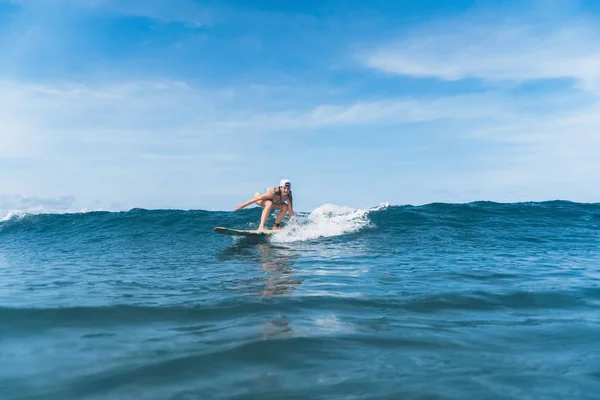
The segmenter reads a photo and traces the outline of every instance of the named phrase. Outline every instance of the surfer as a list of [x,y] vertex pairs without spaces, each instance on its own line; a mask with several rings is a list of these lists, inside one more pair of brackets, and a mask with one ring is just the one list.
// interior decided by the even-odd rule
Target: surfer
[[271,209],[276,209],[280,210],[272,229],[277,230],[281,229],[280,225],[287,212],[292,217],[295,215],[293,209],[291,186],[291,182],[285,178],[280,181],[279,187],[270,187],[265,189],[264,191],[255,193],[254,197],[246,202],[235,207],[236,211],[244,208],[251,204],[255,203],[263,208],[260,224],[258,231],[263,231],[267,219]]

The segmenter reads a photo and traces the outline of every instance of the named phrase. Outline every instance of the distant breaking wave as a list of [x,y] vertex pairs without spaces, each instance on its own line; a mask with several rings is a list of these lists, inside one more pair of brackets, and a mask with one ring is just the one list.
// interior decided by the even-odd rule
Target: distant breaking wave
[[[436,203],[420,206],[393,206],[383,203],[375,207],[362,209],[332,204],[325,204],[307,213],[297,213],[294,219],[285,218],[283,230],[270,237],[271,242],[296,242],[354,234],[370,229],[399,231],[416,228],[455,229],[475,229],[479,226],[500,226],[509,228],[521,224],[549,228],[577,224],[597,224],[600,220],[600,205],[559,201],[534,203],[509,203],[478,202],[465,204]],[[0,235],[16,235],[30,232],[75,235],[90,233],[117,236],[129,235],[212,234],[214,226],[224,226],[243,229],[257,229],[260,218],[261,208],[250,208],[238,212],[194,210],[153,210],[135,209],[120,212],[94,211],[78,213],[48,214],[30,214],[22,212],[11,212],[0,219]],[[272,226],[276,214],[272,213],[266,227]]]

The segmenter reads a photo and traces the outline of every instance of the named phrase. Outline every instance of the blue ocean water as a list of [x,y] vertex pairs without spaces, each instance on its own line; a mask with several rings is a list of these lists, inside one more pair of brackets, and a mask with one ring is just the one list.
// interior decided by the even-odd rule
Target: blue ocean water
[[0,399],[595,399],[600,398],[600,204],[556,202],[505,204],[485,202],[415,206],[383,206],[362,210],[328,204],[303,214],[270,239],[243,239],[215,234],[212,227],[256,228],[261,209],[226,212],[133,209],[127,212],[96,212],[65,214],[12,215],[0,221]]

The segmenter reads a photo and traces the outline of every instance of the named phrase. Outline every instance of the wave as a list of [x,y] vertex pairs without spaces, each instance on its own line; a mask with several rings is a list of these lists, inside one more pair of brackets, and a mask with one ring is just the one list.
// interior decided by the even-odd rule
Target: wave
[[314,239],[338,236],[357,232],[373,225],[369,218],[369,214],[374,212],[383,210],[389,207],[389,203],[383,203],[376,207],[365,209],[357,209],[345,206],[340,206],[332,204],[326,204],[317,208],[306,215],[301,215],[279,232],[272,236],[271,242],[282,242],[305,241]]
[[[39,232],[53,232],[60,231],[72,234],[82,231],[104,232],[109,231],[134,231],[139,234],[169,230],[176,233],[212,233],[214,226],[221,225],[243,229],[256,229],[260,219],[261,208],[253,208],[236,212],[195,210],[155,210],[135,209],[120,212],[94,211],[75,213],[49,214],[33,214],[22,212],[11,212],[0,221],[0,233]],[[274,241],[285,242],[335,236],[356,232],[370,225],[369,214],[387,208],[388,204],[366,209],[361,209],[331,204],[325,204],[310,212],[297,212],[294,217],[285,223],[285,228],[275,235]],[[273,224],[276,214],[272,213],[267,224]]]
[[[18,307],[0,307],[0,317],[4,324],[0,331],[12,331],[19,329],[36,331],[48,326],[105,326],[131,324],[147,324],[149,320],[156,323],[163,322],[190,322],[197,326],[202,326],[210,321],[215,322],[229,319],[281,313],[281,302],[266,302],[247,298],[242,301],[238,299],[230,299],[211,302],[156,306],[125,304],[119,304],[95,306]],[[368,310],[372,309],[410,312],[420,314],[436,313],[442,311],[471,311],[475,310],[498,311],[508,308],[516,310],[546,309],[559,310],[585,310],[592,306],[599,293],[600,289],[593,287],[584,287],[567,290],[549,290],[541,287],[537,290],[509,289],[499,292],[476,290],[429,293],[417,292],[407,295],[357,298],[313,295],[307,294],[297,296],[293,303],[297,308],[319,310],[326,306],[332,309],[341,309]]]
[[[297,212],[295,217],[284,221],[284,228],[269,239],[273,242],[283,242],[306,241],[347,235],[369,230],[410,229],[417,227],[466,228],[476,226],[491,228],[522,227],[526,225],[533,227],[555,227],[579,225],[589,228],[597,226],[600,219],[600,204],[576,203],[565,201],[552,201],[537,203],[510,203],[476,202],[463,204],[437,203],[415,206],[409,205],[391,206],[387,202],[371,208],[355,208],[332,204],[324,204],[309,212]],[[242,229],[257,229],[262,209],[256,207],[237,212],[196,210],[157,210],[135,209],[117,212],[103,211],[91,211],[75,213],[39,214],[12,212],[0,219],[0,235],[32,233],[46,233],[76,235],[91,232],[110,235],[146,235],[185,234],[190,235],[213,234],[213,228],[218,225]],[[272,212],[266,226],[273,224],[276,214]]]
[[27,215],[28,215],[28,213],[24,211],[9,211],[4,217],[0,218],[0,222],[3,222],[8,221],[12,219],[17,219],[22,218]]

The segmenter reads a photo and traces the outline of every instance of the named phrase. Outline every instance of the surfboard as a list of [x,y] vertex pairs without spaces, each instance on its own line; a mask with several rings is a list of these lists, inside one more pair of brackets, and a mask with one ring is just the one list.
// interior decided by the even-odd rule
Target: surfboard
[[216,233],[234,236],[268,236],[274,233],[276,231],[270,230],[259,231],[253,230],[246,230],[236,229],[221,227],[215,227],[214,230]]

